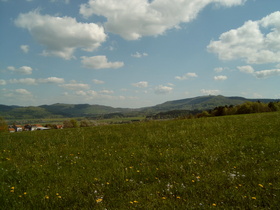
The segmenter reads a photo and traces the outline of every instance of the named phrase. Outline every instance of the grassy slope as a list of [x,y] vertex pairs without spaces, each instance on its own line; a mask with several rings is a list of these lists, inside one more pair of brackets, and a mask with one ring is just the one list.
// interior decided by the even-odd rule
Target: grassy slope
[[85,128],[5,134],[0,136],[0,168],[1,174],[0,201],[2,209],[44,209],[48,208],[57,209],[127,209],[131,208],[156,209],[164,209],[231,208],[238,209],[267,208],[276,209],[280,204],[280,167],[279,162],[280,112],[260,114],[186,120],[139,123],[124,125],[101,126],[92,128]]

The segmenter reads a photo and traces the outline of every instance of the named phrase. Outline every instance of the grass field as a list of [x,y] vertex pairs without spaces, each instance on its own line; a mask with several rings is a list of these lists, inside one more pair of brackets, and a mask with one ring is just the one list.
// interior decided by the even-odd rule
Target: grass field
[[119,125],[112,125],[84,128],[0,134],[0,174],[1,178],[0,195],[1,209],[154,209],[277,209],[280,205],[280,112],[271,113],[181,120],[157,121]]

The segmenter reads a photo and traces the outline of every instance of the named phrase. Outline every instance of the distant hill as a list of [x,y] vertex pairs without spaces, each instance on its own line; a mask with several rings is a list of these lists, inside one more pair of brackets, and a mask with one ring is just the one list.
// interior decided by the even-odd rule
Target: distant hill
[[273,99],[249,99],[241,97],[227,97],[219,95],[217,96],[201,96],[197,97],[178,100],[170,101],[154,106],[150,107],[146,107],[137,109],[121,108],[115,108],[108,106],[99,105],[79,104],[67,104],[59,103],[51,105],[33,106],[24,107],[18,106],[12,106],[0,105],[0,116],[10,120],[17,119],[28,119],[61,118],[84,117],[97,117],[102,115],[115,116],[107,114],[117,113],[122,114],[119,116],[130,116],[145,115],[156,114],[160,112],[166,112],[176,110],[189,110],[191,111],[196,110],[200,111],[212,109],[219,106],[232,105],[236,105],[241,104],[247,101],[258,101],[266,103],[276,101],[278,100]]

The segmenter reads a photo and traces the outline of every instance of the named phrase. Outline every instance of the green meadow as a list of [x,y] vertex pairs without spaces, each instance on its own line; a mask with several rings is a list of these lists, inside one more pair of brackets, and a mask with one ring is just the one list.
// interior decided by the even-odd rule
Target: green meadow
[[0,209],[135,209],[277,209],[280,205],[280,111],[270,113],[204,118],[145,122],[128,124],[100,126],[84,128],[14,133],[0,133]]

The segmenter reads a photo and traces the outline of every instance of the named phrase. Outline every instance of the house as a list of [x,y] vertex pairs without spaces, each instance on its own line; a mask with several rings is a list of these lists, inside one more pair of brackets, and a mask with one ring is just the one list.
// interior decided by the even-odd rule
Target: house
[[33,131],[37,130],[37,127],[32,125],[27,124],[27,125],[24,126],[25,131]]
[[8,128],[8,129],[10,133],[14,133],[15,131],[15,129],[11,127]]
[[23,127],[20,125],[13,125],[12,129],[13,127],[15,130],[15,132],[19,132],[23,131]]

